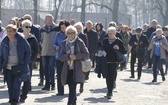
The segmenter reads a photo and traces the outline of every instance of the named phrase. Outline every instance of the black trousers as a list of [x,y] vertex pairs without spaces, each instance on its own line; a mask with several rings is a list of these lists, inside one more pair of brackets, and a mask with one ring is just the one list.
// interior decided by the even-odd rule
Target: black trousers
[[57,88],[58,94],[64,94],[64,86],[62,86],[61,79],[61,75],[63,66],[63,62],[59,61],[61,60],[56,60],[57,72]]
[[69,89],[69,94],[68,101],[68,105],[74,105],[75,104],[76,105],[76,99],[77,101],[76,92],[76,87],[77,83],[75,81],[73,77],[73,72],[74,74],[73,70],[69,70],[68,73],[67,82]]
[[[134,66],[136,62],[136,59],[137,55],[132,53],[131,56],[131,76],[136,76],[134,75],[135,69],[134,71]],[[139,58],[138,60],[138,70],[137,68],[138,72],[138,78],[142,77],[141,76],[142,70],[142,62]]]
[[106,79],[106,83],[108,91],[108,94],[111,95],[112,95],[113,87],[116,76],[115,78],[117,70],[117,63],[109,63],[108,66],[108,73]]

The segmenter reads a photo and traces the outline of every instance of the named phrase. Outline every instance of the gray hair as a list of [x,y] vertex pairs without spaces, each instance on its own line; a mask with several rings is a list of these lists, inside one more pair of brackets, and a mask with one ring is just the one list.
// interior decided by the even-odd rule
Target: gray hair
[[91,24],[93,28],[93,22],[90,20],[89,20],[85,23],[87,24]]

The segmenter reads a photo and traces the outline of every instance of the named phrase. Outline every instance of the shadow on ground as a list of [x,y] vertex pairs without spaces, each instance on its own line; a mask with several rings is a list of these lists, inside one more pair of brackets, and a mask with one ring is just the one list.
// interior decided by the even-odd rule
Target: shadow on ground
[[119,79],[125,82],[139,82],[139,80],[137,79]]
[[37,98],[36,97],[35,102],[39,103],[37,102],[44,103],[51,102],[55,103],[58,102],[62,102],[64,98],[68,97],[67,93],[66,95],[62,96],[50,95],[52,96],[41,98]]
[[145,82],[147,83],[143,83],[141,84],[150,85],[159,85],[163,82],[154,82],[156,83],[150,82]]
[[98,98],[92,97],[87,97],[89,98],[85,98],[84,101],[88,101],[90,103],[96,103],[94,104],[99,103],[114,103],[116,102],[111,100],[113,99],[109,100],[103,97]]

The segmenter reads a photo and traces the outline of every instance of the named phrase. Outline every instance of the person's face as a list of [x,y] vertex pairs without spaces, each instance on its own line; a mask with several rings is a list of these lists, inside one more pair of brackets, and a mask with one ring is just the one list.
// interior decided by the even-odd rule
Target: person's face
[[121,29],[124,34],[126,32],[126,28],[124,27],[121,28]]
[[10,37],[14,37],[16,33],[17,32],[13,30],[15,29],[9,28],[7,30],[6,28],[7,36]]
[[66,28],[66,26],[64,24],[60,26],[62,32],[65,32]]
[[75,37],[76,35],[75,31],[71,30],[68,30],[67,33],[67,37],[69,41],[72,41]]
[[138,35],[141,35],[142,33],[142,31],[140,31],[135,33]]
[[25,23],[22,27],[23,32],[30,33],[31,29],[31,27],[29,23]]
[[9,23],[10,24],[16,25],[14,21],[12,20],[10,20]]
[[110,30],[108,33],[108,35],[110,39],[114,39],[116,35],[116,32],[114,30]]
[[53,24],[51,23],[53,22],[51,17],[50,16],[46,16],[45,19],[45,24],[49,26],[49,25]]
[[83,31],[81,27],[82,26],[77,25],[79,26],[76,26],[77,32],[80,33]]
[[156,28],[157,24],[156,20],[155,22],[154,20],[151,24],[153,28]]
[[92,29],[92,24],[91,23],[87,23],[86,26],[87,29],[90,30]]
[[74,20],[71,20],[70,23],[72,26],[76,23],[75,22]]
[[96,29],[97,27],[97,30],[99,30],[101,29],[100,25],[97,25]]
[[157,37],[159,37],[163,34],[162,33],[161,31],[157,31],[156,34]]

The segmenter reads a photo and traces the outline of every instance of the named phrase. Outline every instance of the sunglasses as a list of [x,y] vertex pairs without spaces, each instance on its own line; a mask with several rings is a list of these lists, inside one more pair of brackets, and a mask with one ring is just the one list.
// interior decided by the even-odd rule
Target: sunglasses
[[31,28],[31,26],[25,26],[25,28]]
[[67,32],[67,35],[74,35],[76,33],[74,32]]

